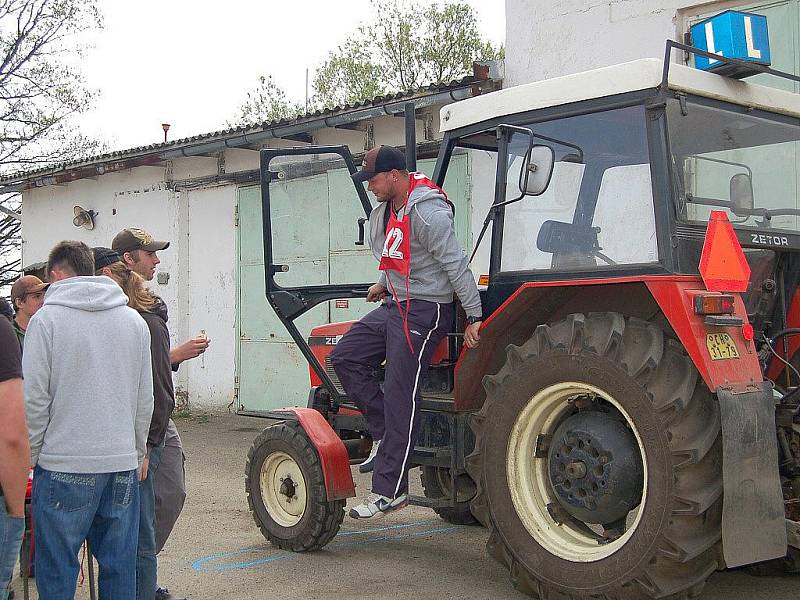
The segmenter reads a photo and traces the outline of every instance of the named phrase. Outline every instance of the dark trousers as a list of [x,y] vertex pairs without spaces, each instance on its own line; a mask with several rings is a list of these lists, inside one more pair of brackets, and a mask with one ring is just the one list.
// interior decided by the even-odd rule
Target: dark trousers
[[155,474],[153,482],[153,487],[155,499],[155,517],[156,553],[160,553],[169,537],[185,503],[186,495],[184,456],[181,439],[172,419],[170,418],[165,439],[165,445],[162,450],[158,469]]
[[[441,304],[412,299],[408,319],[408,326],[413,349],[409,348],[404,331],[403,319],[394,300],[381,305],[352,326],[339,342],[331,355],[331,363],[348,397],[356,403],[365,415],[370,435],[381,443],[374,466],[372,492],[393,498],[407,491],[411,455],[415,445],[420,423],[419,405],[421,382],[429,367],[433,352],[452,326],[454,313],[454,303]],[[376,370],[386,360],[384,385],[382,390],[376,375]],[[405,302],[399,305],[405,311]]]

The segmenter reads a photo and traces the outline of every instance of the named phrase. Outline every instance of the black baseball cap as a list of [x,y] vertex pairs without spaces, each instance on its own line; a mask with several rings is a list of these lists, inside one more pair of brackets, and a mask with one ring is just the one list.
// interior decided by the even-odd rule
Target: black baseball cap
[[121,256],[115,251],[109,248],[103,247],[94,247],[93,251],[95,263],[95,271],[98,271],[103,268],[116,262],[121,261]]
[[163,250],[169,247],[169,242],[165,241],[157,241],[147,231],[136,228],[129,228],[123,230],[116,235],[112,242],[112,249],[121,255],[126,252],[130,252],[138,250],[151,251],[158,251]]
[[406,166],[405,155],[399,150],[391,146],[381,145],[370,150],[364,155],[362,166],[360,171],[352,175],[352,179],[357,183],[362,183],[374,177],[377,173],[388,172],[395,170],[405,170]]

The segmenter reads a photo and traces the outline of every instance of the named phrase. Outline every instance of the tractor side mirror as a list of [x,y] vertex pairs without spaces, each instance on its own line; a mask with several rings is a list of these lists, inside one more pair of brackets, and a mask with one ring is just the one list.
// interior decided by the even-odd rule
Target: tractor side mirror
[[524,195],[535,196],[542,195],[549,185],[553,172],[555,160],[555,154],[552,147],[545,145],[533,145],[525,158],[525,163],[520,173],[519,188]]
[[731,177],[729,185],[729,197],[735,214],[740,210],[746,214],[754,208],[754,195],[751,176],[746,173],[737,173]]

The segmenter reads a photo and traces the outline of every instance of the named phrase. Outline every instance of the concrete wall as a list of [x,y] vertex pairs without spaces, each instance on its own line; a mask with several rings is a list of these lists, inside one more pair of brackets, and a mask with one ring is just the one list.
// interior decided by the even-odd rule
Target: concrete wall
[[750,7],[754,2],[707,0],[555,0],[548,2],[540,0],[506,0],[506,36],[505,87],[648,57],[663,58],[667,39],[682,41],[687,24],[692,17],[738,7]]
[[[151,287],[167,304],[170,316],[169,327],[173,346],[203,331],[212,339],[212,346],[203,357],[184,363],[175,376],[178,403],[186,399],[194,405],[224,408],[234,399],[236,341],[236,229],[234,224],[238,186],[231,184],[200,185],[198,179],[213,175],[259,169],[258,151],[233,148],[216,157],[179,158],[161,167],[140,167],[61,185],[38,188],[23,193],[23,265],[44,261],[53,245],[63,239],[79,239],[91,246],[110,246],[114,235],[126,226],[143,228],[159,239],[170,240],[170,248],[158,253],[161,263],[156,271],[170,276],[166,283],[151,282]],[[363,152],[369,141],[366,131],[324,129],[314,133],[314,144],[347,144],[354,154]],[[386,116],[374,120],[373,136],[376,144],[403,144],[404,119]],[[95,228],[90,231],[72,225],[73,208],[75,204],[96,211]],[[271,146],[296,146],[304,144],[286,140],[273,140]],[[424,140],[424,125],[419,121],[418,140]],[[438,133],[438,122],[432,129]]]

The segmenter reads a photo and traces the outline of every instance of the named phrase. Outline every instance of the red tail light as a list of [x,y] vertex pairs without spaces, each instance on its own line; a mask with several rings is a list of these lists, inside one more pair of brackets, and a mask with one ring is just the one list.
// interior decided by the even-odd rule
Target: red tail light
[[701,315],[734,314],[734,296],[730,294],[707,293],[705,294],[697,294],[694,298],[694,310],[696,314]]

